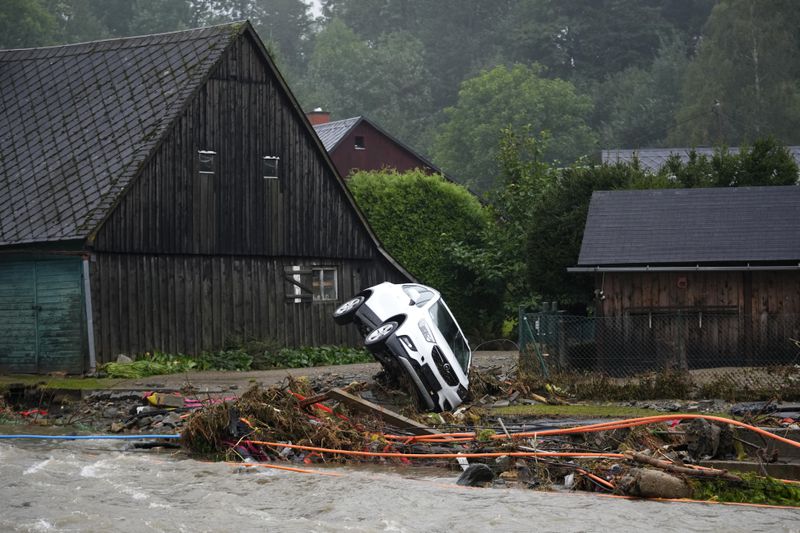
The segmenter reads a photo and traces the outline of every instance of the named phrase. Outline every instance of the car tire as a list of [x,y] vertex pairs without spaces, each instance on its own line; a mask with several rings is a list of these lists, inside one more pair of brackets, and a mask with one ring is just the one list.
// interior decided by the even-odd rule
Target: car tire
[[383,324],[368,334],[365,338],[365,345],[369,348],[373,350],[382,348],[385,344],[385,341],[395,332],[399,325],[398,322],[392,321],[388,321]]
[[334,321],[341,326],[352,322],[356,312],[365,300],[365,296],[357,296],[344,303],[335,310],[333,314]]

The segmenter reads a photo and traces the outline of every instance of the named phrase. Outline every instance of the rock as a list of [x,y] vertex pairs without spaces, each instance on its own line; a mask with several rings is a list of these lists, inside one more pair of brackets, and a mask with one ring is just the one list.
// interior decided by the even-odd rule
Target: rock
[[142,428],[149,426],[153,421],[154,420],[150,417],[143,417],[138,419],[136,423],[137,427]]
[[165,425],[174,427],[182,423],[183,421],[178,413],[171,412],[160,421]]
[[511,469],[511,461],[510,456],[504,455],[496,458],[495,461],[496,466],[501,472]]
[[113,419],[118,417],[119,415],[119,410],[110,406],[102,411],[102,415],[104,418]]
[[468,486],[482,486],[483,484],[491,482],[495,477],[491,468],[486,465],[481,463],[477,463],[469,466],[460,476],[457,481],[457,485]]
[[659,470],[645,469],[638,469],[634,468],[620,480],[618,486],[627,495],[649,498],[687,498],[691,496],[692,490],[688,483],[683,479]]
[[118,354],[116,362],[124,364],[133,363],[133,359],[123,354]]
[[117,422],[113,422],[110,427],[110,431],[113,433],[119,433],[125,429],[125,425],[124,424]]
[[510,405],[510,401],[508,400],[501,400],[494,402],[492,406],[493,408],[506,407]]
[[703,419],[696,419],[687,425],[685,430],[686,434],[687,450],[691,456],[698,459],[713,458],[717,453],[719,446],[721,429],[719,427]]

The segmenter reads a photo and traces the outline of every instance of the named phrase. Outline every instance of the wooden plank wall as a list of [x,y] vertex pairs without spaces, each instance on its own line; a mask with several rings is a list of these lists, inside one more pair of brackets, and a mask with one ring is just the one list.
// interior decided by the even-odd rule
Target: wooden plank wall
[[666,361],[688,360],[690,367],[718,366],[721,361],[728,361],[732,364],[751,364],[772,358],[776,363],[792,351],[788,341],[800,334],[800,271],[754,271],[750,272],[703,272],[609,273],[597,276],[596,288],[602,288],[605,298],[600,306],[600,316],[606,317],[604,325],[617,333],[626,349],[641,348],[642,356],[651,368]]
[[[679,308],[736,308],[743,314],[753,315],[770,314],[800,314],[800,271],[705,272],[609,273],[597,275],[596,288],[602,289],[606,298],[601,305],[602,316],[616,316],[632,309]],[[683,288],[678,284],[681,277],[687,282]],[[746,276],[750,277],[750,288],[747,287]],[[747,292],[749,301],[744,300]]]
[[[344,187],[327,164],[323,150],[316,144],[314,134],[303,126],[302,119],[246,34],[229,49],[215,72],[175,124],[169,136],[151,159],[99,231],[94,244],[96,250],[109,252],[294,256],[371,259],[377,256],[376,248],[347,197]],[[216,151],[216,166],[214,175],[198,175],[196,163],[198,149]],[[280,180],[263,179],[262,162],[263,156],[280,156]]]
[[[381,261],[334,261],[327,259],[292,258],[263,258],[244,256],[97,254],[91,272],[97,352],[100,363],[114,359],[118,353],[135,354],[157,350],[172,353],[196,354],[202,351],[220,349],[230,338],[272,340],[288,346],[335,344],[359,345],[362,341],[354,327],[337,326],[331,316],[337,305],[363,288],[386,280],[399,282],[403,281],[388,263]],[[336,266],[339,271],[339,300],[335,302],[306,302],[298,304],[285,298],[284,268],[295,265]]]

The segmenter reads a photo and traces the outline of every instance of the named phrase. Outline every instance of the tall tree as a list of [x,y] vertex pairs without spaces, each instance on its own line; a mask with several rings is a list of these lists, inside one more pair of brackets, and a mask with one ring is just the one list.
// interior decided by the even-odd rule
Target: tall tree
[[661,37],[672,33],[672,24],[662,16],[663,1],[653,0],[573,0],[566,2],[559,0],[525,0],[516,3],[511,13],[507,41],[516,61],[535,61],[547,66],[550,75],[580,83],[590,80],[599,80],[631,67],[647,68],[659,49]]
[[0,48],[22,48],[52,44],[55,39],[56,27],[56,21],[53,15],[44,8],[41,0],[0,0]]
[[313,19],[308,4],[302,0],[201,0],[204,5],[203,11],[208,12],[207,22],[216,23],[249,19],[262,39],[272,48],[279,51],[281,58],[294,73],[300,72],[304,69],[308,56],[312,34]]
[[425,66],[430,75],[429,88],[434,106],[439,109],[454,103],[460,82],[479,73],[481,69],[493,67],[502,53],[502,40],[498,38],[496,31],[498,23],[505,18],[514,0],[494,0],[490,2],[483,0],[405,0],[401,1],[375,0],[323,0],[324,12],[329,19],[334,17],[342,20],[360,37],[369,42],[377,42],[383,35],[399,32],[411,35],[423,45],[425,52]]
[[300,100],[306,108],[323,107],[338,118],[366,115],[406,143],[416,147],[425,143],[421,140],[429,134],[431,110],[428,74],[424,67],[422,43],[407,34],[395,33],[383,35],[375,42],[367,42],[361,39],[339,19],[333,21],[317,36],[306,75],[297,88]]
[[599,131],[602,148],[618,147],[633,148],[645,146],[656,146],[663,143],[674,123],[674,117],[680,98],[681,83],[689,63],[687,46],[682,38],[676,36],[664,41],[657,56],[648,68],[631,67],[620,72],[595,85],[593,93],[595,104],[595,111],[592,122]]
[[683,88],[682,104],[676,118],[678,125],[670,137],[670,142],[683,145],[736,144],[770,134],[788,143],[800,143],[800,130],[796,127],[800,120],[800,64],[800,13],[795,2],[788,0],[722,0],[712,11],[697,56],[690,66]]
[[499,66],[463,83],[456,106],[445,110],[446,121],[440,128],[434,147],[434,160],[444,169],[482,192],[491,189],[499,170],[497,158],[502,132],[507,126],[517,133],[527,128],[534,133],[547,132],[549,139],[544,154],[545,159],[570,163],[594,150],[596,138],[586,121],[593,107],[589,97],[578,94],[571,82],[543,77],[541,67],[516,65],[512,67]]

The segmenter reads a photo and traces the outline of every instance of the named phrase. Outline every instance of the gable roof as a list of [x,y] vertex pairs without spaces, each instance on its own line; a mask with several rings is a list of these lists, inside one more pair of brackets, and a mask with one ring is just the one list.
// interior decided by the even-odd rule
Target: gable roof
[[[688,162],[690,153],[694,151],[699,155],[710,157],[714,155],[716,148],[706,147],[689,148],[684,146],[674,148],[654,148],[632,149],[614,149],[601,151],[601,162],[610,164],[630,162],[637,157],[642,168],[653,173],[658,172],[667,162],[671,156],[676,155],[684,162]],[[796,162],[800,167],[800,146],[788,146],[787,148]],[[727,150],[732,154],[739,154],[739,147],[732,147]]]
[[[427,166],[437,173],[444,175],[443,171],[425,157],[420,154],[398,139],[390,134],[374,122],[363,116],[358,116],[350,118],[315,125],[314,128],[325,148],[329,153],[336,149],[345,137],[360,124],[365,123],[373,128],[421,161]],[[445,176],[450,181],[454,181],[448,177]]]
[[732,265],[791,263],[800,263],[800,187],[795,186],[598,191],[592,194],[577,268],[570,271],[602,270],[606,267],[676,265]]
[[239,23],[164,34],[43,48],[0,51],[0,175],[0,245],[85,238],[102,220],[190,97],[205,80],[229,43],[238,37],[248,24]]
[[361,122],[362,118],[359,116],[346,119],[314,125],[314,129],[323,144],[326,151],[331,152],[355,126]]

